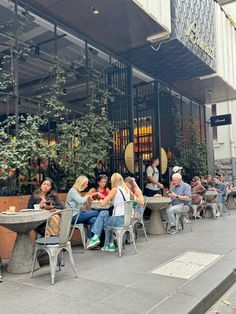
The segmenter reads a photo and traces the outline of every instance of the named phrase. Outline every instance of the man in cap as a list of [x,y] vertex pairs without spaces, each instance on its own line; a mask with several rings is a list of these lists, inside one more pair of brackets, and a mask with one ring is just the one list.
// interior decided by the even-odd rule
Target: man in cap
[[181,174],[182,167],[176,166],[174,166],[173,169],[173,173],[177,173]]

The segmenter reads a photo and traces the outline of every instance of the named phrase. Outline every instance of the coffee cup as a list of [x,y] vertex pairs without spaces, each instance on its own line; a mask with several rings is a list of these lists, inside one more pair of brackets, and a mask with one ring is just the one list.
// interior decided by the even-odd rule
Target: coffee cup
[[16,211],[16,207],[14,206],[9,206],[9,212],[15,212]]
[[40,204],[35,204],[33,205],[35,210],[39,210],[40,208]]

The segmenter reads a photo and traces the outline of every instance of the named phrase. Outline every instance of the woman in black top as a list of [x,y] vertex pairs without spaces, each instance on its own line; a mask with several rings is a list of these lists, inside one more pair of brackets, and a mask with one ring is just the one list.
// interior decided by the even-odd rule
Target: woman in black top
[[50,210],[57,208],[58,209],[62,209],[63,207],[54,189],[54,184],[52,179],[47,177],[40,183],[40,186],[33,194],[30,198],[28,204],[27,208],[32,209],[34,208],[33,204],[40,204],[40,208]]
[[[34,208],[34,204],[40,204],[40,208],[43,209],[51,211],[49,212],[53,212],[59,209],[63,209],[63,206],[60,201],[54,189],[54,184],[52,179],[46,177],[40,184],[40,186],[33,194],[30,198],[28,204],[27,208],[32,209]],[[53,236],[58,234],[59,230],[58,225],[59,227],[60,216],[56,214],[50,219],[48,228],[47,233],[48,235]],[[37,232],[41,234],[42,235],[44,235],[45,227],[46,223],[43,223],[37,228]]]

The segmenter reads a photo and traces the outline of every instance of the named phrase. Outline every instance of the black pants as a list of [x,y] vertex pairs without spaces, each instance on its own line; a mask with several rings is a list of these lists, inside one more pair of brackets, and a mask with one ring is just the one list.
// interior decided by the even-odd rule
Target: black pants
[[[156,191],[145,188],[145,196],[149,197],[153,197],[156,194],[162,194],[161,191],[162,190],[156,190]],[[145,211],[144,212],[144,218],[148,219],[149,218],[151,214],[151,210],[150,209],[146,207]]]
[[160,189],[158,190],[153,190],[146,188],[145,189],[145,195],[149,197],[152,197],[156,194],[162,194]]

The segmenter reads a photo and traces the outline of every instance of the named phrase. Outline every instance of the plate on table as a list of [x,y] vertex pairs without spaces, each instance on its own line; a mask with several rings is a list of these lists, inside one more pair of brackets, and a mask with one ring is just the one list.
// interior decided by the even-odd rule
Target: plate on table
[[16,215],[19,213],[17,212],[5,211],[0,213],[2,213],[3,214],[12,215]]
[[39,209],[22,209],[21,212],[33,212],[43,210],[41,208]]

